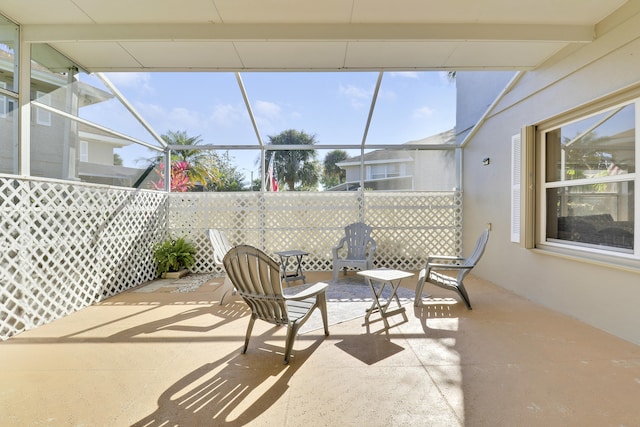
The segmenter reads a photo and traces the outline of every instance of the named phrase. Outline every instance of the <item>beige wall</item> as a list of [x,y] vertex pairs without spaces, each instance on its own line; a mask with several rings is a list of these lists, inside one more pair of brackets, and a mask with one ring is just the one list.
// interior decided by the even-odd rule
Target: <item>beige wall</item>
[[113,160],[114,156],[113,149],[113,145],[94,141],[90,141],[89,144],[88,157],[88,161],[92,163],[96,163],[106,165],[113,165]]
[[[464,247],[468,253],[485,223],[492,223],[492,232],[485,255],[474,273],[512,291],[630,341],[640,345],[640,261],[636,271],[565,258],[523,248],[510,242],[510,198],[511,136],[520,132],[521,126],[534,124],[626,87],[640,82],[640,1],[632,0],[620,12],[598,27],[598,31],[608,31],[591,44],[576,48],[567,56],[549,62],[535,71],[525,73],[521,79],[496,107],[492,115],[465,148],[463,166],[464,216]],[[491,157],[491,164],[483,167],[482,158]]]

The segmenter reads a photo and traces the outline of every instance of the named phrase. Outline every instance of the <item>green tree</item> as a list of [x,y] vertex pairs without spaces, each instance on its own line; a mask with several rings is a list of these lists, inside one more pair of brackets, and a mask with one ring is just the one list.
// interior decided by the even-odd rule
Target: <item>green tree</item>
[[206,186],[206,190],[211,191],[240,191],[244,190],[243,175],[234,164],[228,152],[221,154],[215,152],[210,154],[212,158],[211,160],[217,172],[216,174],[217,178],[215,181],[209,182]]
[[325,189],[334,187],[346,181],[346,171],[343,169],[337,166],[337,164],[347,159],[348,155],[346,151],[337,149],[330,152],[325,156],[324,161],[323,175],[322,176],[321,181]]
[[[211,155],[205,151],[198,149],[186,149],[184,150],[173,150],[171,157],[172,163],[182,161],[188,163],[187,175],[194,186],[198,184],[205,186],[220,180],[219,172]],[[186,131],[170,131],[160,136],[168,145],[183,146],[194,146],[199,145],[202,141],[200,136],[189,137]]]
[[[274,167],[280,186],[284,183],[288,191],[299,190],[313,190],[317,188],[320,172],[320,166],[317,160],[317,154],[315,149],[304,149],[300,150],[290,150],[266,151],[266,161],[270,162],[272,156],[275,155],[274,163]],[[273,136],[269,136],[269,145],[315,145],[316,141],[315,136],[310,135],[302,131],[292,129],[284,131],[277,135]]]
[[[188,181],[187,185],[181,184],[182,191],[196,191],[200,190],[213,191],[239,191],[244,189],[243,176],[232,162],[228,152],[222,153],[194,148],[182,150],[172,150],[171,160],[172,166],[172,174],[177,179],[186,174]],[[167,144],[181,146],[198,146],[202,141],[201,136],[189,137],[186,131],[170,131],[160,136]],[[160,165],[163,161],[163,156],[157,156],[150,160],[152,165]],[[162,183],[155,183],[155,187],[162,188]],[[172,188],[178,187],[172,183]]]
[[250,183],[250,187],[249,190],[252,191],[260,191],[262,187],[262,181],[260,177],[257,178],[256,178]]

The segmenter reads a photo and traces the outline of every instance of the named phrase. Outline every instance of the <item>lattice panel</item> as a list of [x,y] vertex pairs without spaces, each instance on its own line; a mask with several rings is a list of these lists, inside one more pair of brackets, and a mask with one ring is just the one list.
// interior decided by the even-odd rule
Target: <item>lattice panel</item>
[[166,194],[48,180],[0,178],[0,246],[0,338],[5,339],[19,332],[44,324],[123,291],[155,277],[155,267],[151,258],[151,246],[164,236],[166,228]]
[[232,245],[247,244],[257,246],[276,258],[275,252],[290,249],[301,249],[310,253],[303,261],[303,268],[312,271],[327,271],[332,269],[332,249],[344,234],[343,227],[348,224],[363,219],[374,228],[373,236],[378,244],[374,260],[376,266],[412,270],[421,269],[430,253],[459,255],[461,251],[462,202],[460,193],[450,192],[435,193],[375,192],[314,193],[306,192],[289,192],[269,193],[250,192],[244,193],[195,194],[191,193],[171,194],[169,198],[169,232],[173,237],[186,236],[199,248],[194,272],[221,271],[212,263],[212,249],[206,234],[207,228],[217,228],[224,232]]
[[429,254],[452,255],[460,255],[462,247],[462,200],[460,194],[452,192],[434,193],[417,192],[413,193],[399,192],[382,193],[378,192],[365,193],[365,203],[364,212],[365,222],[374,228],[373,235],[377,245],[374,262],[376,266],[394,268],[404,270],[417,270],[423,267]]
[[222,230],[233,245],[244,243],[262,247],[262,236],[261,232],[263,225],[264,198],[260,196],[260,192],[241,192],[236,193],[171,193],[169,199],[168,233],[173,237],[184,237],[193,243],[197,247],[196,264],[191,270],[195,272],[209,272],[214,271],[221,272],[221,269],[214,265],[212,248],[206,232],[210,228],[216,228]]
[[199,250],[194,272],[210,272],[218,269],[212,262],[211,246],[206,235],[207,228],[218,228],[224,231],[232,244],[246,243],[262,248],[270,254],[287,249],[301,249],[311,252],[302,265],[306,270],[325,271],[331,269],[331,249],[342,236],[344,225],[361,219],[373,226],[377,247],[375,258],[376,266],[413,270],[421,268],[429,253],[460,254],[462,213],[460,193],[390,193],[372,192],[318,193],[296,192],[266,193],[189,193],[171,194],[47,180],[0,178],[0,247],[0,338],[5,339],[19,332],[46,323],[154,278],[155,266],[152,261],[152,245],[167,235],[184,236],[193,242]]

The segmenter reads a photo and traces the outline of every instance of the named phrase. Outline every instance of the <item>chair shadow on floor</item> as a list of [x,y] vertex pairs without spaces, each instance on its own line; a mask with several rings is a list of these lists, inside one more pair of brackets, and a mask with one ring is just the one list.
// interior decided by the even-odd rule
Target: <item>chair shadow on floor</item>
[[467,315],[465,304],[453,298],[429,297],[428,299],[424,299],[421,305],[413,307],[414,317],[420,319],[420,323],[424,332],[429,333],[435,330],[447,329],[449,328],[443,327],[447,320],[456,320]]
[[[114,342],[128,342],[135,341],[136,338],[145,339],[149,338],[152,333],[163,331],[190,332],[197,334],[209,332],[226,324],[248,316],[250,312],[246,305],[233,303],[221,308],[213,306],[205,306],[189,309],[174,315],[159,319],[122,330],[109,336],[106,340]],[[211,322],[204,324],[204,321],[199,325],[190,325],[183,323],[202,316],[211,317]],[[206,339],[203,335],[200,339]]]
[[265,341],[274,340],[281,341],[281,337],[274,337],[273,333],[279,329],[274,327],[260,336],[252,337],[256,343],[248,353],[242,355],[239,349],[214,362],[203,365],[189,373],[165,390],[157,400],[158,407],[155,411],[132,425],[137,426],[199,426],[246,425],[262,414],[287,392],[292,377],[314,351],[319,347],[323,340],[317,340],[303,350],[297,350],[291,364],[285,365],[275,353],[282,354],[282,346],[269,344]]

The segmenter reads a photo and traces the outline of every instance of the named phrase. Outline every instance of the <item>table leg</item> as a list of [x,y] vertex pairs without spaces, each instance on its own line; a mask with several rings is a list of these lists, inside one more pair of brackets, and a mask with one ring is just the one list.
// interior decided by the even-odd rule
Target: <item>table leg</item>
[[287,273],[288,261],[289,257],[287,256],[283,256],[281,255],[280,257],[282,270],[281,274],[281,278],[284,279],[286,285],[289,286],[289,282],[287,279]]
[[302,260],[304,255],[297,255],[296,258],[297,258],[297,262],[296,277],[300,277],[304,284],[306,284],[306,279],[303,273],[301,265]]
[[[383,320],[386,329],[390,328],[387,318],[395,314],[402,313],[404,321],[407,322],[406,309],[402,307],[398,295],[397,297],[397,292],[401,279],[396,281],[381,281],[380,289],[377,293],[374,285],[374,281],[368,277],[364,277],[372,290],[373,298],[372,306],[367,310],[367,314],[365,316],[365,322],[363,325],[368,327],[371,322],[370,317],[373,312],[379,312],[381,319],[375,320]],[[381,296],[384,289],[387,284],[392,288],[391,293],[385,304],[381,304],[379,299]],[[394,299],[395,299],[398,308],[388,312],[389,307]]]
[[368,327],[370,323],[370,318],[371,314],[377,311],[380,315],[385,325],[385,328],[389,329],[389,325],[385,314],[388,303],[383,307],[380,302],[379,299],[385,286],[387,282],[381,282],[380,291],[376,292],[374,281],[367,277],[365,278],[371,289],[373,296],[373,301],[371,307],[367,310],[367,314],[365,316],[365,325]]
[[295,255],[297,264],[294,273],[288,274],[288,265],[290,256],[280,255],[281,265],[282,270],[281,275],[282,279],[286,282],[285,283],[287,287],[291,281],[302,280],[306,285],[306,279],[303,273],[301,264],[304,254],[299,255]]

